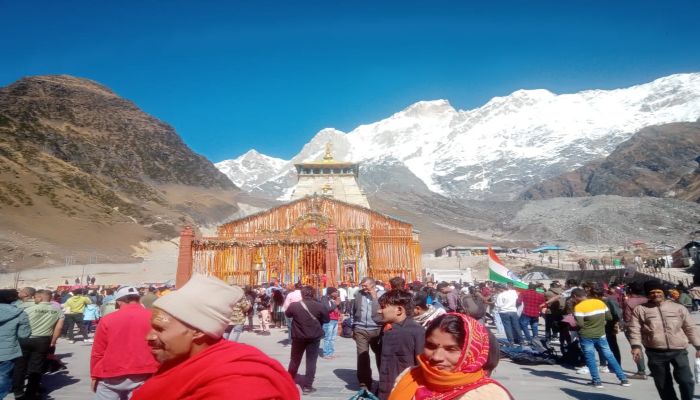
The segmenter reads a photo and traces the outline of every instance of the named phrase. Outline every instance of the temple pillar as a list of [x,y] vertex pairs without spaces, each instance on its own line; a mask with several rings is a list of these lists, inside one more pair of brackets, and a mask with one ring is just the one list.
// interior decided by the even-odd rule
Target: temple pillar
[[337,238],[337,231],[335,227],[329,227],[326,232],[327,247],[326,248],[325,267],[327,279],[327,286],[337,287],[337,281],[338,277],[337,273],[338,265]]
[[192,245],[194,238],[194,230],[189,226],[185,226],[181,232],[179,248],[178,262],[176,276],[176,289],[182,287],[190,278],[192,274],[193,263],[192,254]]

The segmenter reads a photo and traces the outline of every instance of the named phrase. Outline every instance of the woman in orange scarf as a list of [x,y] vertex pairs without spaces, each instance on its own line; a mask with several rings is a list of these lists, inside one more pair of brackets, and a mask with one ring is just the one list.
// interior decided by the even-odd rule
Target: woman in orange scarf
[[474,400],[478,399],[501,400],[512,400],[510,393],[499,383],[488,376],[489,352],[489,332],[482,324],[470,317],[456,313],[448,313],[437,318],[431,323],[426,332],[424,351],[418,358],[418,366],[406,370],[397,378],[397,382],[388,400]]

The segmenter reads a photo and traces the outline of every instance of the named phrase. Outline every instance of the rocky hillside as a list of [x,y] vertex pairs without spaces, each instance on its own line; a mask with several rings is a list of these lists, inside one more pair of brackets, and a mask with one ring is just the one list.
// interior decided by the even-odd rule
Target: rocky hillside
[[697,229],[697,221],[700,214],[700,204],[674,199],[665,199],[650,197],[633,198],[605,195],[590,197],[545,199],[533,201],[506,201],[494,202],[475,200],[466,201],[450,199],[436,194],[393,192],[369,193],[370,206],[374,209],[412,223],[421,233],[421,243],[424,253],[448,244],[520,246],[533,247],[542,243],[557,244],[580,251],[611,247],[617,250],[637,240],[651,245],[663,242],[676,246],[687,243],[689,232]]
[[574,197],[604,195],[616,195],[629,197],[648,196],[673,198],[696,202],[700,202],[700,121],[688,123],[677,123],[648,127],[641,130],[629,139],[621,144],[606,158],[589,163],[571,172],[544,181],[531,187],[520,196],[524,199],[536,199],[560,197]]
[[36,76],[22,79],[0,90],[0,233],[0,243],[6,256],[0,259],[0,267],[25,264],[33,265],[71,258],[84,262],[86,255],[104,261],[129,258],[133,246],[144,240],[172,238],[183,224],[216,222],[236,211],[235,197],[239,190],[205,158],[192,152],[169,125],[146,114],[130,101],[121,98],[109,89],[92,81],[66,76]]

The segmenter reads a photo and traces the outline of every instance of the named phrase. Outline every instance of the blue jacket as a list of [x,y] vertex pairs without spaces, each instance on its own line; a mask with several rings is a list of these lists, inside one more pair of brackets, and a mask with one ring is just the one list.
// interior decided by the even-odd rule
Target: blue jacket
[[17,338],[26,338],[30,336],[31,332],[27,314],[18,308],[10,304],[0,304],[0,361],[10,361],[23,355]]
[[94,303],[92,304],[87,304],[83,312],[84,317],[82,318],[86,321],[94,321],[99,319],[100,317],[100,311],[96,304]]

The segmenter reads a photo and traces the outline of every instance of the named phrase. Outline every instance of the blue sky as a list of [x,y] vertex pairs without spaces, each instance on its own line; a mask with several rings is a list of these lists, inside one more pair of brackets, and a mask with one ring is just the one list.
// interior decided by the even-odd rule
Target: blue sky
[[183,1],[0,1],[3,22],[0,27],[0,87],[27,75],[66,74],[97,80],[161,120],[172,125],[192,149],[215,162],[236,156],[252,148],[275,157],[290,158],[320,129],[331,126],[346,132],[361,124],[375,122],[419,100],[447,99],[458,109],[476,108],[495,96],[506,95],[518,89],[546,88],[558,94],[596,88],[618,88],[646,82],[672,73],[700,72],[700,1],[631,2],[559,1],[548,2],[386,1],[318,1],[247,1],[243,2]]

